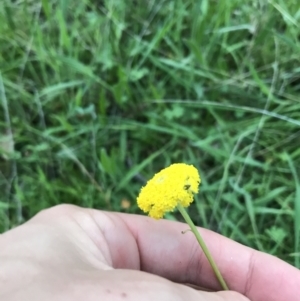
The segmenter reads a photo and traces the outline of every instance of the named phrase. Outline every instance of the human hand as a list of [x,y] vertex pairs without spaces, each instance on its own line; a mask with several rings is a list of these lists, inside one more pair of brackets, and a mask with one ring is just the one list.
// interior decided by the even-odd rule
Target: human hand
[[[187,283],[213,290],[221,289],[212,271],[192,234],[180,234],[188,228],[185,224],[163,220],[158,221],[142,216],[106,212],[67,205],[62,205],[41,212],[28,222],[0,236],[0,300],[13,301],[83,300],[87,301],[102,300],[143,300],[196,300],[215,301],[219,300],[242,301],[249,300],[236,292],[205,292],[196,290],[183,284]],[[246,295],[251,301],[275,301],[300,300],[300,271],[278,259],[243,246],[208,230],[200,229],[202,234],[226,281],[231,289]]]

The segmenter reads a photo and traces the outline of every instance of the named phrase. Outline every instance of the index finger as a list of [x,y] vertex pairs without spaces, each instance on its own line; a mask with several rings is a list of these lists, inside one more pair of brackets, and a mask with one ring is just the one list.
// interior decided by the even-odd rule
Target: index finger
[[[202,252],[195,238],[191,232],[181,233],[189,228],[186,224],[164,220],[154,220],[150,218],[136,215],[107,213],[113,222],[118,223],[117,219],[121,219],[132,236],[138,248],[139,258],[132,252],[125,253],[133,248],[118,245],[118,239],[109,238],[108,235],[116,235],[109,231],[106,236],[111,249],[124,249],[125,254],[121,257],[117,255],[116,259],[127,257],[126,262],[135,262],[134,266],[123,266],[123,268],[135,268],[138,263],[141,270],[164,277],[176,282],[193,284],[216,290],[221,290],[219,285],[208,262]],[[275,301],[300,300],[300,271],[275,257],[251,249],[213,232],[205,229],[198,228],[230,289],[237,291],[245,295],[253,301]],[[115,262],[116,266],[122,267],[122,262]]]

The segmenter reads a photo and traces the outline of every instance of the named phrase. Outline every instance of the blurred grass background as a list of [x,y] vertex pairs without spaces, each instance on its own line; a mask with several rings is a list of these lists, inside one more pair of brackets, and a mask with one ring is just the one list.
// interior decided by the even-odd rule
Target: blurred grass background
[[[300,268],[300,189],[299,174],[300,152],[300,65],[300,11],[298,1],[288,0],[253,1],[247,0],[211,1],[173,0],[126,1],[116,0],[97,1],[93,0],[72,1],[68,0],[2,0],[0,4],[0,149],[0,231],[4,231],[25,221],[42,209],[62,203],[69,203],[101,209],[134,213],[141,213],[136,205],[135,200],[141,186],[156,172],[171,163],[182,162],[193,164],[200,170],[202,181],[201,191],[189,211],[195,223],[221,233],[248,246],[276,255]],[[166,218],[178,219],[175,212]]]

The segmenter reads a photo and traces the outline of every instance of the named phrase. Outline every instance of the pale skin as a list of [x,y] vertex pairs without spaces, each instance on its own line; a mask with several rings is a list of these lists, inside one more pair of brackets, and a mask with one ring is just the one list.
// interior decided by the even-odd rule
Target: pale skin
[[[119,300],[138,301],[170,300],[175,301],[187,300],[194,301],[275,301],[300,300],[300,271],[275,257],[252,250],[208,230],[199,229],[232,292],[217,292],[220,288],[192,233],[188,231],[182,234],[187,228],[186,224],[162,220],[157,221],[150,218],[141,216],[106,212],[66,205],[62,205],[41,212],[25,224],[5,233],[0,236],[0,300],[13,301],[31,300],[96,301],[102,300],[115,301]],[[210,292],[202,291],[186,285],[187,283],[214,291]]]

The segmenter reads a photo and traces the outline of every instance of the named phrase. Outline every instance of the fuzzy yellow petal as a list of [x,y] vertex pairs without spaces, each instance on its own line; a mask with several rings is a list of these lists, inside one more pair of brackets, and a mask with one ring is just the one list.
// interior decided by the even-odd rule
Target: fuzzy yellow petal
[[162,170],[151,178],[142,189],[137,199],[137,203],[140,209],[147,213],[152,217],[159,220],[167,212],[173,211],[179,203],[184,207],[188,206],[193,202],[194,194],[198,192],[198,188],[201,180],[198,171],[193,165],[189,165],[182,163],[176,163]]

